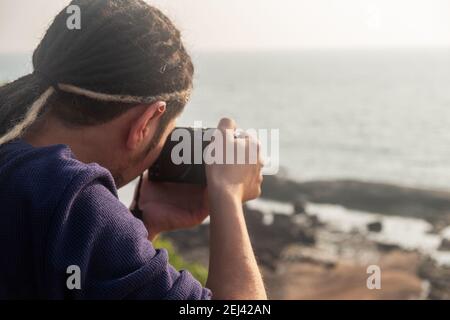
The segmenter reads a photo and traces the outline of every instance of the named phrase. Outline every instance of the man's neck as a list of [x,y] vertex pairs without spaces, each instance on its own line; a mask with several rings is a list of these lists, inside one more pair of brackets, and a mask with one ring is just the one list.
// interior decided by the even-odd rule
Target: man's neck
[[111,139],[103,133],[111,131],[99,126],[93,127],[69,127],[57,120],[48,116],[40,121],[24,135],[23,139],[35,147],[40,147],[58,144],[63,144],[68,146],[78,160],[84,163],[97,163],[105,167],[111,166],[111,160],[107,155],[111,155]]

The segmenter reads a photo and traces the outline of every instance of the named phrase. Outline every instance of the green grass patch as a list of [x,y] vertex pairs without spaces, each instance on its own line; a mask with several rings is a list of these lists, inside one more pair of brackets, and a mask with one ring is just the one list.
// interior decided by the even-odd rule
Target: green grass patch
[[167,250],[169,255],[169,261],[174,268],[178,270],[187,270],[204,286],[206,285],[207,275],[208,277],[208,272],[206,268],[202,265],[198,263],[191,263],[186,261],[175,249],[171,241],[163,238],[159,237],[153,242],[154,248],[163,248]]

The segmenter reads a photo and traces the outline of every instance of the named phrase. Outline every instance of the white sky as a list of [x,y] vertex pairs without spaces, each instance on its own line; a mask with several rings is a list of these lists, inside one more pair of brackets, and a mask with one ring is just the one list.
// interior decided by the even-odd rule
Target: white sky
[[[172,18],[182,31],[188,46],[192,50],[231,50],[325,48],[409,47],[450,47],[450,0],[149,0],[148,2],[156,5]],[[55,14],[67,4],[69,0],[0,0],[0,52],[33,51]]]

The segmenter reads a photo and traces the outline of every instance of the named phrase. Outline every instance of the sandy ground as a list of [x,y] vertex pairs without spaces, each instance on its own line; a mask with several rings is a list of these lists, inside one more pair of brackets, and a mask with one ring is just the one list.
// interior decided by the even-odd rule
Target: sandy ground
[[263,270],[266,285],[271,299],[372,299],[419,299],[424,293],[424,283],[416,274],[420,256],[414,253],[406,253],[399,250],[382,255],[378,263],[381,269],[381,289],[368,290],[366,283],[369,276],[367,272],[367,266],[355,264],[350,261],[339,261],[335,266],[331,267],[313,262],[282,262],[275,272]]

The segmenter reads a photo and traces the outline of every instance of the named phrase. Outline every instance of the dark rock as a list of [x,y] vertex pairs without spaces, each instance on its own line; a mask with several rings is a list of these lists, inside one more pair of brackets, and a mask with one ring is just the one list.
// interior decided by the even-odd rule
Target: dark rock
[[305,198],[303,197],[298,197],[293,203],[294,210],[294,214],[306,214],[306,208],[307,202]]
[[258,211],[247,209],[245,213],[248,228],[253,247],[260,263],[272,269],[274,269],[283,249],[290,244],[300,244],[311,245],[315,243],[315,230],[298,224],[294,223],[291,216],[281,215],[274,215],[273,223],[270,225],[266,225],[262,223],[262,214]]
[[433,300],[450,300],[450,268],[438,266],[435,261],[429,258],[426,259],[425,258],[419,267],[418,274],[421,278],[429,281],[430,287],[429,294],[427,298]]
[[372,222],[367,224],[367,230],[371,232],[381,232],[383,227],[381,222],[377,221],[376,222]]
[[309,219],[310,225],[311,227],[316,228],[324,226],[324,222],[323,224],[316,215],[307,215],[308,219]]
[[376,243],[377,248],[381,251],[384,252],[388,252],[400,249],[401,248],[397,245],[391,244],[380,243]]
[[438,250],[443,251],[450,251],[450,240],[445,238],[443,239],[442,240]]

